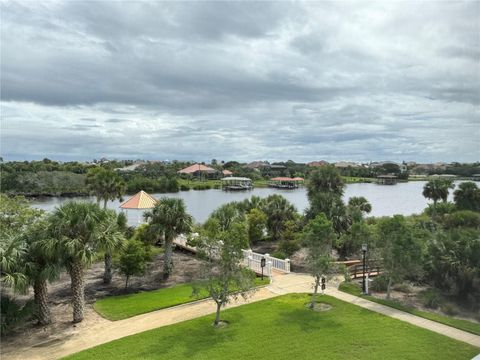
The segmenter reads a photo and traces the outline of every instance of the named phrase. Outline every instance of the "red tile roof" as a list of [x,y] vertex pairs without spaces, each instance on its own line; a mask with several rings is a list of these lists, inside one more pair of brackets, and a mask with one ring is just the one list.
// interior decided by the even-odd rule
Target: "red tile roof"
[[202,164],[196,164],[192,165],[179,171],[178,172],[178,173],[189,174],[194,173],[198,171],[205,171],[209,172],[216,171],[215,169],[209,167]]

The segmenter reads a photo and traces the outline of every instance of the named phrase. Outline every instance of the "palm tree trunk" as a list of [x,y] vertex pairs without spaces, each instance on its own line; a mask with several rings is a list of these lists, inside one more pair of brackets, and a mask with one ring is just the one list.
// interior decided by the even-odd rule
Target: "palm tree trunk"
[[76,261],[72,263],[70,270],[71,284],[72,295],[73,315],[73,322],[76,323],[83,321],[84,316],[83,312],[84,308],[84,280],[83,267],[81,263]]
[[48,292],[47,281],[38,279],[34,283],[34,298],[36,309],[36,313],[38,324],[43,325],[47,325],[51,323],[51,313],[48,304]]
[[104,200],[103,209],[107,209],[107,203],[108,199],[105,198]]
[[173,250],[173,240],[171,235],[166,234],[165,237],[165,242],[164,263],[163,276],[165,280],[169,277],[172,272],[173,268],[172,256]]
[[107,252],[106,252],[104,256],[104,260],[105,268],[103,278],[103,283],[106,284],[110,284],[112,279],[112,257],[111,253]]

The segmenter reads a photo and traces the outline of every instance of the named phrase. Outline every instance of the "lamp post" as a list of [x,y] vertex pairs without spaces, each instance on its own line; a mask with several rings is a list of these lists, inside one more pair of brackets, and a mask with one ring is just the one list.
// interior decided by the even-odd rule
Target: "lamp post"
[[367,248],[368,250],[367,244],[362,244],[363,262],[363,273],[362,290],[363,294],[366,294],[366,256]]

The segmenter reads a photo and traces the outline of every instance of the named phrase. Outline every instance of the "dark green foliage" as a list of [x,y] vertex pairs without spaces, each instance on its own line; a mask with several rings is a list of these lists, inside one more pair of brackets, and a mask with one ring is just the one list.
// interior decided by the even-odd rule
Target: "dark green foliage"
[[283,196],[276,194],[269,196],[262,201],[261,209],[267,216],[267,228],[270,238],[275,241],[279,240],[282,232],[284,228],[286,222],[290,220],[294,220],[298,214],[295,207],[287,200]]
[[467,210],[462,210],[464,211],[459,211],[449,214],[444,217],[443,221],[445,228],[449,229],[458,228],[480,228],[480,213]]
[[454,198],[456,205],[458,209],[463,210],[480,211],[480,190],[474,182],[466,182],[459,184],[458,188],[454,192]]
[[34,304],[32,300],[23,305],[21,305],[16,301],[8,296],[2,295],[0,299],[0,328],[1,336],[9,335],[12,329],[23,324],[34,316]]
[[338,196],[343,196],[344,186],[345,186],[338,170],[332,165],[327,165],[314,170],[310,174],[307,181],[307,191],[308,197],[311,201],[313,196],[320,192],[325,192],[332,193]]
[[424,306],[431,309],[436,309],[440,306],[442,301],[440,293],[435,289],[431,289],[422,293],[422,301]]
[[430,203],[424,211],[424,213],[430,216],[437,216],[435,215],[441,216],[452,213],[453,212],[457,210],[457,208],[455,204],[450,202],[443,202],[435,205]]
[[310,197],[310,206],[306,213],[307,219],[313,219],[317,214],[324,213],[330,221],[332,221],[333,226],[337,234],[341,234],[347,229],[348,229],[351,223],[351,218],[348,216],[346,207],[341,197],[331,192],[318,192]]
[[373,278],[373,281],[371,282],[370,289],[374,291],[378,291],[381,292],[387,291],[389,280],[390,279],[386,276],[382,274]]
[[265,213],[259,209],[253,208],[247,215],[248,237],[250,245],[260,241],[264,239],[264,233],[266,229],[267,217]]
[[128,282],[131,276],[139,276],[144,274],[146,269],[146,264],[149,259],[150,255],[145,246],[142,242],[135,240],[128,240],[124,248],[120,253],[119,263],[118,266],[121,273],[126,277],[125,288],[129,287],[128,286]]
[[432,280],[436,287],[452,294],[461,296],[465,299],[478,303],[478,299],[480,299],[480,231],[473,229],[454,229],[444,232],[440,232],[429,242],[427,250],[426,268],[428,273],[428,277]]

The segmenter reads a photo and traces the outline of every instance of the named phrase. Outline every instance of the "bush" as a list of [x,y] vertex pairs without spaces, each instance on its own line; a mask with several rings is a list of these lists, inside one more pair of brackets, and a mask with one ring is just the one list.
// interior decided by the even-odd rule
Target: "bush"
[[445,217],[444,224],[447,229],[457,228],[461,227],[480,228],[480,213],[475,212],[467,210],[461,210],[463,211],[458,211],[448,215]]
[[298,241],[292,240],[283,240],[279,242],[279,249],[278,247],[279,252],[286,254],[288,256],[290,256],[298,250],[300,249],[300,245],[299,247]]
[[394,287],[394,290],[402,292],[408,294],[412,292],[412,289],[410,285],[406,283],[402,283],[397,285]]
[[441,297],[438,291],[431,289],[433,290],[428,290],[423,293],[423,301],[422,301],[424,306],[431,309],[436,309],[440,306],[441,302]]
[[453,316],[458,314],[458,310],[456,306],[450,303],[447,303],[441,306],[441,311],[446,314],[450,316]]
[[388,278],[384,275],[380,275],[376,277],[375,277],[372,282],[370,286],[370,289],[376,291],[382,292],[387,290],[388,284]]
[[183,191],[189,191],[191,190],[190,186],[183,184],[181,185],[180,186],[180,190]]
[[193,186],[193,190],[207,190],[211,189],[211,186],[208,184],[196,184]]
[[455,211],[456,207],[454,203],[448,202],[441,202],[434,206],[433,204],[429,204],[427,208],[424,211],[424,213],[430,216],[432,216],[435,214],[438,216],[449,214]]
[[14,327],[18,326],[33,318],[34,312],[34,305],[33,301],[29,301],[23,306],[19,305],[16,301],[7,296],[2,296],[0,300],[0,331],[2,336],[8,335]]
[[284,252],[278,251],[277,251],[273,253],[272,252],[271,256],[277,258],[282,259],[286,259],[287,257],[287,256]]

